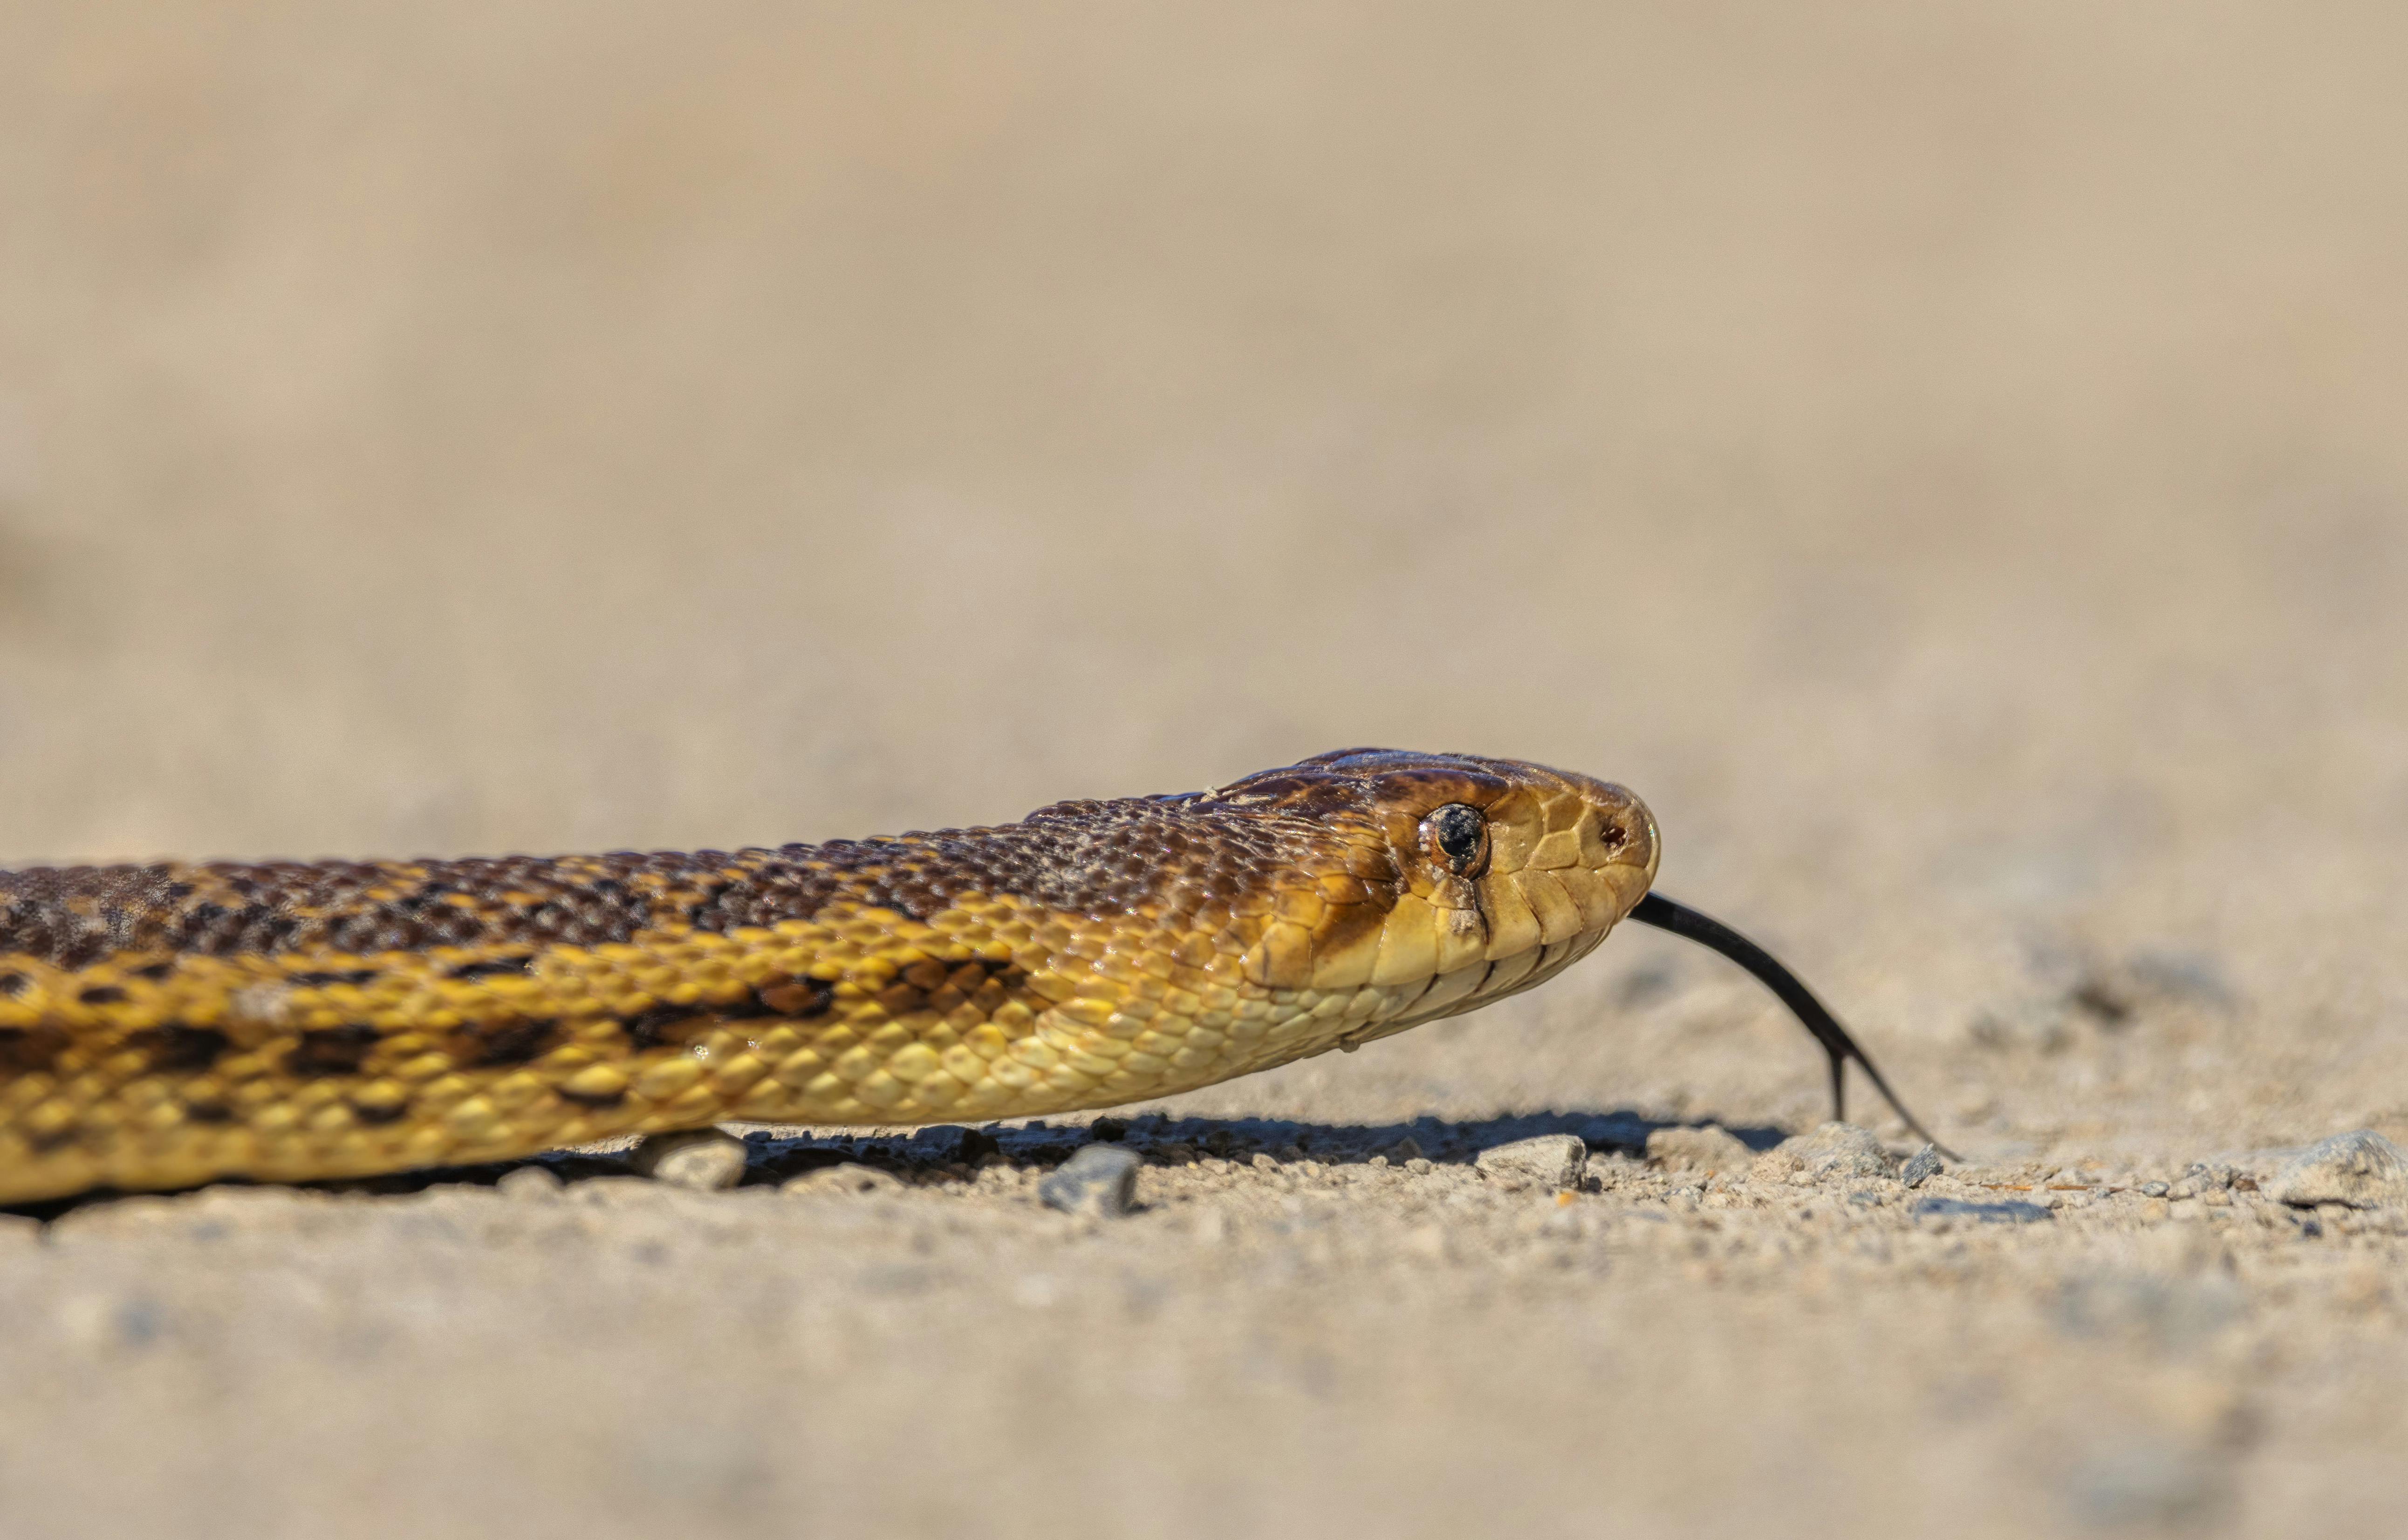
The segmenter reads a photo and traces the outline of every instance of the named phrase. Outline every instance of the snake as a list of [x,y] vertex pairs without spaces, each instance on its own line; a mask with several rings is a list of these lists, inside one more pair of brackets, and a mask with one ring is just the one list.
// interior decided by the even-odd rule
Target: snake
[[1656,819],[1630,790],[1585,775],[1507,758],[1354,748],[1195,793],[1054,803],[1009,825],[725,851],[357,861],[162,862],[0,871],[0,1205],[238,1180],[296,1184],[519,1159],[566,1146],[738,1122],[893,1127],[1040,1116],[1168,1097],[1462,1014],[1544,983],[1592,952],[1624,918],[1655,924],[1719,950],[1773,987],[1829,1055],[1835,1116],[1853,1059],[1914,1130],[1922,1131],[1852,1037],[1791,972],[1733,930],[1652,892],[1660,856]]

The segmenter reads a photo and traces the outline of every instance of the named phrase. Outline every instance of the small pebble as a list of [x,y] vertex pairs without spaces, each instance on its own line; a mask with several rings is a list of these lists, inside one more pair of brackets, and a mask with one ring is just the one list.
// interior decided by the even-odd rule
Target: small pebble
[[2163,1182],[2153,1181],[2143,1185],[2140,1190],[2145,1198],[2159,1199],[2166,1197],[2169,1191],[2169,1185]]
[[496,1194],[505,1198],[520,1201],[539,1200],[555,1197],[562,1191],[563,1183],[555,1173],[542,1165],[525,1165],[506,1173],[494,1183]]
[[838,1192],[856,1193],[901,1189],[903,1183],[893,1174],[882,1169],[855,1162],[843,1163],[803,1173],[784,1182],[780,1190],[790,1193],[817,1192]]
[[2358,1130],[2328,1138],[2303,1151],[2284,1165],[2270,1184],[2272,1195],[2286,1204],[2304,1207],[2331,1202],[2362,1209],[2408,1201],[2408,1159],[2390,1141],[2369,1130]]
[[1041,1181],[1038,1191],[1044,1205],[1069,1214],[1112,1217],[1125,1215],[1132,1208],[1136,1175],[1141,1159],[1132,1151],[1116,1145],[1093,1143],[1080,1149],[1069,1160]]
[[1756,1157],[1753,1150],[1723,1128],[1709,1126],[1656,1129],[1648,1135],[1645,1153],[1650,1164],[1705,1173],[1723,1171],[1746,1173]]
[[1944,1198],[1928,1197],[1917,1201],[1911,1211],[1915,1217],[1945,1218],[1961,1217],[1984,1223],[2004,1223],[2014,1224],[2043,1221],[2053,1217],[2052,1205],[2030,1202],[1973,1202]]
[[1899,1179],[1905,1187],[1913,1189],[1942,1170],[1942,1161],[1934,1145],[1928,1143],[1908,1160],[1899,1173]]
[[1750,1169],[1755,1179],[1810,1183],[1831,1179],[1887,1177],[1893,1173],[1889,1156],[1870,1130],[1842,1123],[1827,1123],[1809,1132],[1790,1139],[1754,1160]]
[[715,1191],[733,1187],[742,1179],[748,1152],[744,1142],[714,1128],[648,1136],[631,1156],[630,1164],[634,1172],[663,1183],[694,1190]]
[[1485,1149],[1476,1158],[1475,1167],[1485,1178],[1511,1183],[1532,1183],[1559,1190],[1578,1187],[1586,1166],[1587,1145],[1575,1135],[1552,1133]]

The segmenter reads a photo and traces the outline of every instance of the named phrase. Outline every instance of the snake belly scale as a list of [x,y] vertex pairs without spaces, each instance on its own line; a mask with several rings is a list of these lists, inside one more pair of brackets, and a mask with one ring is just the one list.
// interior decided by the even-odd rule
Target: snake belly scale
[[1357,749],[1318,757],[1203,793],[1054,805],[1010,826],[772,849],[544,858],[95,867],[0,872],[0,1204],[109,1188],[173,1188],[228,1175],[294,1182],[507,1159],[597,1139],[739,1120],[844,1124],[969,1121],[1107,1106],[1187,1090],[1455,1015],[1543,981],[1591,950],[1646,894],[1658,864],[1656,826],[1636,796],[1589,777],[1512,761]]

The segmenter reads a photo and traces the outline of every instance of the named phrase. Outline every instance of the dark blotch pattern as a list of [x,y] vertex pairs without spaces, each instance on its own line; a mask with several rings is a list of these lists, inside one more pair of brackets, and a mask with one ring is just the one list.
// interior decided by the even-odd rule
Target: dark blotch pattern
[[48,1071],[66,1043],[66,1033],[54,1028],[0,1028],[0,1072],[18,1074]]
[[[559,859],[514,856],[399,863],[343,862],[86,867],[0,872],[0,955],[18,954],[71,970],[129,950],[228,956],[331,950],[361,954],[437,947],[590,945],[626,942],[640,931],[680,925],[715,933],[811,917],[839,900],[924,920],[968,891],[1016,896],[1076,914],[1117,914],[1157,899],[1168,885],[1207,899],[1231,899],[1297,858],[1321,831],[1317,821],[1367,804],[1366,789],[1346,778],[1297,770],[1239,784],[1215,794],[1058,803],[1010,826],[730,852],[631,853]],[[366,984],[375,970],[296,972],[295,985]],[[526,966],[524,959],[498,958],[464,965],[464,979]]]
[[354,970],[297,971],[289,975],[288,982],[294,986],[307,987],[323,987],[336,985],[359,986],[374,982],[380,975],[377,970]]
[[295,1076],[317,1077],[356,1074],[380,1037],[374,1026],[355,1023],[334,1028],[304,1031],[299,1043],[286,1056],[287,1069]]
[[463,1051],[457,1056],[470,1065],[483,1067],[507,1066],[529,1062],[550,1047],[558,1034],[558,1022],[549,1019],[526,1019],[494,1027],[472,1029],[464,1034]]
[[213,1029],[171,1025],[130,1034],[129,1045],[148,1055],[152,1071],[166,1073],[196,1073],[209,1069],[231,1044],[226,1033]]
[[634,1048],[643,1050],[681,1042],[711,1024],[713,1015],[694,1007],[662,1005],[652,1007],[631,1017],[622,1018],[619,1023]]
[[519,957],[487,959],[466,964],[453,970],[451,976],[456,980],[468,981],[503,975],[523,975],[531,970],[533,957]]

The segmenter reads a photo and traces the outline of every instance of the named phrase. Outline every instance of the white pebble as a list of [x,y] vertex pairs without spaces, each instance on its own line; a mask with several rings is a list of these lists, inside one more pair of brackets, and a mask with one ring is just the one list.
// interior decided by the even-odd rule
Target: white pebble
[[714,1128],[648,1136],[633,1154],[630,1162],[633,1171],[660,1182],[688,1189],[712,1191],[734,1187],[742,1178],[748,1151],[744,1143]]
[[1068,1214],[1110,1217],[1125,1215],[1132,1208],[1136,1175],[1140,1159],[1134,1152],[1112,1144],[1089,1144],[1039,1183],[1039,1199],[1048,1206]]
[[791,1178],[781,1185],[781,1190],[789,1193],[810,1193],[821,1192],[857,1193],[897,1190],[904,1185],[893,1174],[878,1168],[856,1162],[843,1162],[836,1165],[805,1172]]
[[1686,1169],[1703,1173],[1725,1172],[1745,1173],[1756,1158],[1756,1153],[1735,1136],[1720,1127],[1711,1126],[1657,1129],[1647,1135],[1646,1153],[1649,1163],[1671,1169]]
[[542,1165],[526,1165],[506,1173],[494,1183],[498,1196],[518,1201],[536,1201],[557,1197],[564,1187],[556,1173]]
[[1754,1160],[1750,1173],[1757,1180],[1788,1181],[1804,1185],[1835,1179],[1887,1177],[1892,1174],[1890,1157],[1869,1130],[1842,1123],[1826,1123],[1808,1133],[1793,1137]]
[[2283,1166],[2271,1184],[2271,1194],[2285,1203],[2302,1207],[2337,1202],[2359,1209],[2408,1201],[2408,1159],[2388,1140],[2368,1129],[2334,1135],[2302,1151]]
[[1577,1187],[1585,1170],[1587,1152],[1585,1144],[1574,1135],[1550,1133],[1484,1150],[1475,1159],[1475,1167],[1486,1179],[1512,1184],[1532,1184],[1560,1189]]

